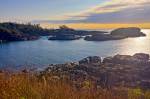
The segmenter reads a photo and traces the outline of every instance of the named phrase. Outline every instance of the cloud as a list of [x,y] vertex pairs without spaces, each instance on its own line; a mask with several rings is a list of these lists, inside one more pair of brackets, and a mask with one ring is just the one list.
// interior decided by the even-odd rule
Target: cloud
[[65,14],[66,19],[60,20],[49,20],[41,21],[41,22],[58,23],[146,23],[150,22],[150,1],[148,0],[112,0],[88,9],[87,10],[72,14],[66,15]]

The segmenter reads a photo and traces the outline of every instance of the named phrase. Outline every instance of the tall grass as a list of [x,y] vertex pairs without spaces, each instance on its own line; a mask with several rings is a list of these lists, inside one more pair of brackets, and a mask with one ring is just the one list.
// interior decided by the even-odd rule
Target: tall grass
[[52,76],[47,77],[45,76],[40,77],[35,75],[36,74],[22,73],[13,74],[9,73],[0,73],[0,99],[150,99],[150,92],[142,92],[139,88],[139,90],[134,89],[134,90],[130,89],[127,93],[121,90],[115,91],[97,88],[95,88],[93,84],[87,81],[83,83],[83,87],[81,88],[76,88],[76,87],[71,81],[63,79],[60,79],[56,77]]

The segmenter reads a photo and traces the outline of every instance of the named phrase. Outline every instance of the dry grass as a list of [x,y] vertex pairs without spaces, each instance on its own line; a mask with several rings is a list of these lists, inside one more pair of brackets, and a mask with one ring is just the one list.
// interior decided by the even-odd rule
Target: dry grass
[[97,89],[92,86],[88,81],[85,82],[83,87],[79,89],[76,88],[73,83],[67,80],[57,79],[57,77],[55,77],[55,79],[49,76],[50,77],[38,77],[33,74],[23,73],[12,74],[6,73],[1,73],[0,76],[0,99],[150,99],[150,92],[143,92],[139,89],[129,90],[130,91],[126,94],[120,90],[121,91],[114,91],[101,89]]

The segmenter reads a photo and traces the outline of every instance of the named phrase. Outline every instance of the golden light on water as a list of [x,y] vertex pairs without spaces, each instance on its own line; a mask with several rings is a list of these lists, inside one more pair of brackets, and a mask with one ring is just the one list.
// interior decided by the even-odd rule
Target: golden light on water
[[[131,54],[131,55],[135,53],[150,53],[150,30],[145,30],[147,29],[141,31],[143,32],[148,36],[143,37],[131,38],[126,39],[120,42],[124,43],[123,44],[121,50],[121,52],[119,53],[124,54]],[[143,52],[144,51],[146,52]]]

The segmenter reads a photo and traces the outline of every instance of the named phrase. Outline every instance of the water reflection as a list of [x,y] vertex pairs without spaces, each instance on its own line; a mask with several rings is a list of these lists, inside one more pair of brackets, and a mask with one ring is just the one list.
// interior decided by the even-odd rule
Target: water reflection
[[144,37],[130,38],[123,40],[122,43],[123,43],[121,51],[122,54],[131,54],[131,55],[135,53],[150,53],[150,31],[145,29],[145,31],[143,28],[142,32],[143,32],[148,36]]
[[6,44],[0,44],[0,67],[3,66],[14,66],[27,65],[25,66],[32,65],[37,66],[37,67],[50,64],[53,63],[62,63],[70,61],[77,61],[88,56],[98,56],[105,57],[114,55],[119,54],[132,54],[130,55],[137,53],[146,53],[150,54],[150,30],[141,30],[148,35],[146,37],[130,38],[122,40],[107,41],[103,42],[85,41],[83,39],[72,41],[50,41],[45,37],[35,41],[15,42],[10,43]]

